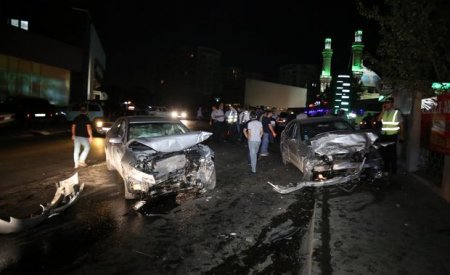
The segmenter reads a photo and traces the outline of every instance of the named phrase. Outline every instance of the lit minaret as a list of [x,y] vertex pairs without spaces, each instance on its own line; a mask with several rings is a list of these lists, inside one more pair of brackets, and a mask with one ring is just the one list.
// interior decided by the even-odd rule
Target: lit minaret
[[323,51],[322,50],[323,60],[323,65],[320,80],[321,85],[320,90],[323,93],[328,86],[329,88],[332,79],[331,74],[331,60],[333,52],[331,48],[331,38],[326,38],[325,41],[325,47]]
[[362,76],[363,72],[362,63],[362,58],[363,50],[364,46],[362,42],[362,30],[357,30],[355,33],[355,39],[352,45],[352,72],[354,77],[358,79]]

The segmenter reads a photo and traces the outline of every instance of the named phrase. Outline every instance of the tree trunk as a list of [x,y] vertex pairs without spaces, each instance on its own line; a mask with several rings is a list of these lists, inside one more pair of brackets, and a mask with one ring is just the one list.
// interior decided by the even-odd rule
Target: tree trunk
[[444,166],[443,176],[442,183],[442,194],[444,198],[447,202],[450,202],[450,155],[445,155]]
[[408,123],[408,128],[405,136],[406,140],[406,170],[409,172],[414,172],[418,170],[420,155],[420,143],[421,121],[421,106],[422,92],[416,91],[413,95],[412,108]]

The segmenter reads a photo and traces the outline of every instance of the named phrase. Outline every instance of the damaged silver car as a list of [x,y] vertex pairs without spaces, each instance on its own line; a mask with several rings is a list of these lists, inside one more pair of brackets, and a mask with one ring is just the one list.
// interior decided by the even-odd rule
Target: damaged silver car
[[125,199],[145,199],[164,194],[176,192],[188,189],[196,189],[202,191],[214,189],[216,182],[216,175],[214,163],[214,153],[210,148],[202,143],[212,135],[212,133],[199,131],[192,132],[178,120],[167,117],[141,116],[130,116],[118,118],[106,135],[105,145],[106,163],[108,170],[117,170],[124,180]]
[[282,133],[280,141],[280,145],[282,160],[284,164],[291,163],[295,166],[302,172],[303,176],[302,180],[296,184],[286,187],[273,184],[269,182],[275,190],[281,193],[288,193],[302,188],[308,186],[316,186],[339,185],[365,178],[369,180],[377,179],[382,177],[383,162],[381,157],[376,148],[373,146],[378,137],[376,134],[370,131],[357,131],[346,121],[338,117],[327,117],[309,118],[291,121]]

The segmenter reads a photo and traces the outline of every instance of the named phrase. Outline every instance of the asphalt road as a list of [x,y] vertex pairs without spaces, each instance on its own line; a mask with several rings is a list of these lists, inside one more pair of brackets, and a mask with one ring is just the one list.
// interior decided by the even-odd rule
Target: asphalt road
[[[271,149],[271,155],[260,160],[258,166],[258,174],[250,175],[245,144],[209,143],[215,152],[215,159],[218,181],[215,189],[204,194],[186,193],[150,201],[138,212],[133,209],[133,202],[123,200],[123,185],[118,173],[107,171],[104,161],[102,138],[97,137],[87,161],[90,167],[78,170],[80,181],[85,184],[85,189],[77,202],[63,213],[48,220],[35,228],[16,234],[0,235],[0,273],[5,274],[164,274],[299,274],[305,266],[306,253],[303,242],[312,214],[314,196],[312,188],[286,195],[275,193],[266,181],[280,184],[297,181],[299,177],[299,171],[292,166],[283,166],[275,143]],[[39,210],[39,204],[48,202],[54,194],[56,182],[69,177],[75,172],[72,166],[72,145],[69,135],[64,135],[27,139],[0,146],[1,179],[0,190],[0,216],[26,217]],[[194,123],[189,126],[194,129],[207,128],[205,124]]]

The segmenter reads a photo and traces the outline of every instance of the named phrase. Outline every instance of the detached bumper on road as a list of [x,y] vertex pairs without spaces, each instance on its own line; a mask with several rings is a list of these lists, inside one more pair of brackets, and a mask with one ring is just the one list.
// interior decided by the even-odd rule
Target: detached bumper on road
[[78,172],[71,177],[58,183],[56,192],[51,202],[44,205],[41,204],[42,211],[40,214],[23,219],[10,217],[9,222],[4,220],[0,219],[0,234],[14,233],[22,231],[35,226],[47,219],[52,217],[61,213],[75,202],[78,198],[84,187],[84,184],[79,185],[78,178]]
[[270,182],[267,183],[272,186],[274,190],[282,194],[290,193],[294,191],[299,190],[305,187],[318,187],[329,186],[348,182],[359,178],[364,167],[366,159],[364,158],[359,167],[355,171],[355,172],[349,175],[345,176],[335,177],[331,179],[319,181],[307,181],[299,182],[294,186],[284,186],[276,185]]

